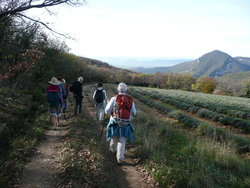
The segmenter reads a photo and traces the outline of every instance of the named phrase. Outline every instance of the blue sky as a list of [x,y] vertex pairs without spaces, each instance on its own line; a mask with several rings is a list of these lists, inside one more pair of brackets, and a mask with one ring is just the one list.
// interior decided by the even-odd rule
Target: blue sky
[[59,30],[67,33],[79,40],[77,42],[66,40],[66,44],[71,48],[71,53],[91,58],[97,58],[102,56],[119,57],[153,57],[157,58],[161,57],[170,58],[198,58],[208,52],[215,50],[220,50],[227,53],[233,57],[238,56],[250,57],[250,0],[149,0],[89,0],[86,6],[75,8],[56,7],[52,9],[57,11],[57,16],[48,17],[45,13],[40,15],[42,20],[47,20],[54,27]]

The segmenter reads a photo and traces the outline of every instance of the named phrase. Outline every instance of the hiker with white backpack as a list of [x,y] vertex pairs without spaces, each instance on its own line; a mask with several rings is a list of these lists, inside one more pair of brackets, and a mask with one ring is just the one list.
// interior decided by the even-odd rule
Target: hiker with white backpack
[[106,101],[105,101],[107,98],[106,92],[103,88],[103,85],[100,81],[97,85],[98,88],[94,91],[93,96],[93,100],[94,98],[96,103],[95,105],[96,109],[95,114],[96,119],[102,124],[102,123],[104,119],[104,110],[106,106]]
[[126,142],[127,137],[129,139],[132,144],[133,140],[133,128],[131,122],[131,120],[132,116],[136,115],[136,110],[135,105],[133,101],[133,98],[127,95],[126,96],[127,86],[125,83],[120,83],[118,86],[117,91],[118,89],[119,94],[111,98],[107,105],[105,109],[105,113],[111,115],[110,120],[107,126],[106,139],[110,141],[109,150],[114,153],[116,153],[116,156],[119,167],[122,164],[124,157]]

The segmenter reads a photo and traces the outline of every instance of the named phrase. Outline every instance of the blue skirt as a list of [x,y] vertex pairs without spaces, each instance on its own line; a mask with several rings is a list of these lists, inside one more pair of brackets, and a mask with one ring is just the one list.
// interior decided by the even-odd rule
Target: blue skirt
[[114,120],[110,119],[110,120],[107,126],[106,137],[107,140],[111,140],[109,139],[113,136],[120,136],[124,137],[129,138],[130,142],[132,143],[134,141],[133,134],[134,131],[131,123],[125,126],[117,126],[119,125],[115,123]]

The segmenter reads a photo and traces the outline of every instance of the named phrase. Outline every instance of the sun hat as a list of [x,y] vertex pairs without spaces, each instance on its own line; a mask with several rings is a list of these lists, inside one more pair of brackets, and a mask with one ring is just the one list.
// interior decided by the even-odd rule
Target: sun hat
[[126,84],[121,82],[118,86],[117,89],[118,91],[122,92],[122,93],[127,91],[127,85]]
[[54,77],[50,80],[52,81],[47,82],[53,85],[58,85],[59,84],[56,78]]

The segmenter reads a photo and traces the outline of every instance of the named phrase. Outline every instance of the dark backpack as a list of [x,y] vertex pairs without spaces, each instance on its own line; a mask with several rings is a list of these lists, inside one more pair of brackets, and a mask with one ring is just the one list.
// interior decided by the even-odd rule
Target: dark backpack
[[103,89],[101,90],[97,90],[95,94],[95,101],[98,103],[102,103],[104,99]]
[[60,103],[60,99],[59,92],[57,91],[47,91],[47,101],[50,106],[58,106]]

